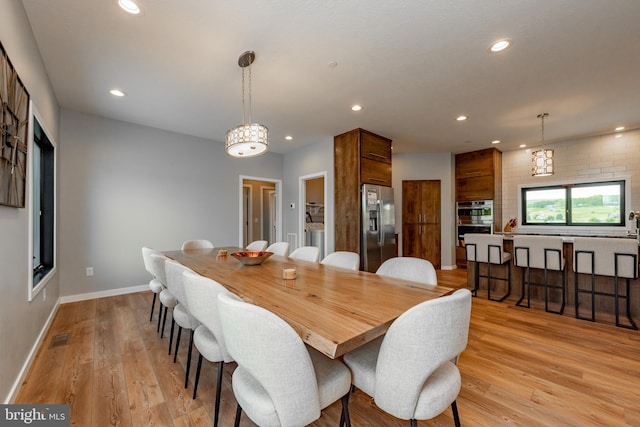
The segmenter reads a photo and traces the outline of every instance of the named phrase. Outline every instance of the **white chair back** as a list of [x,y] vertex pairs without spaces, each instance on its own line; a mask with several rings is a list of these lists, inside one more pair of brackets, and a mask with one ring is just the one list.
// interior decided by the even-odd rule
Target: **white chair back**
[[267,247],[266,251],[273,252],[274,255],[283,256],[283,257],[287,257],[289,252],[289,243],[287,242],[276,242]]
[[176,261],[168,258],[165,262],[166,284],[167,288],[176,299],[185,309],[188,313],[190,312],[184,289],[183,274],[186,271],[192,271],[187,267]]
[[423,283],[429,285],[437,285],[437,276],[436,271],[431,262],[425,259],[410,257],[396,257],[385,260],[375,274]]
[[[416,413],[421,393],[432,373],[444,364],[448,364],[449,369],[457,371],[457,367],[450,361],[463,352],[467,345],[471,308],[471,292],[467,289],[460,289],[450,295],[424,302],[408,310],[395,320],[386,333],[381,345],[376,367],[374,399],[377,405],[385,411],[399,418],[406,419],[416,418]],[[442,402],[428,403],[441,406],[433,410],[437,414],[447,408],[459,393],[461,381],[456,390],[447,390],[445,398],[443,389]],[[432,379],[433,384],[437,387],[437,379]],[[449,395],[454,399],[448,400]]]
[[312,262],[319,262],[319,248],[314,246],[303,246],[294,250],[289,256],[290,258]]
[[251,242],[246,248],[246,250],[255,251],[263,251],[267,248],[268,244],[268,241],[264,240],[258,240]]
[[[621,278],[629,278],[634,279],[638,277],[638,241],[635,239],[613,238],[598,238],[576,237],[573,242],[574,255],[573,264],[573,268],[575,272],[607,276],[615,277],[617,268],[617,276]],[[594,263],[592,259],[591,250],[593,254]]]
[[326,256],[321,262],[321,264],[328,265],[353,270],[358,270],[360,263],[360,258],[358,254],[354,252],[344,251],[336,251]]
[[[234,384],[237,375],[249,375],[254,381],[256,387],[260,387],[267,391],[276,409],[278,422],[283,426],[306,425],[320,417],[320,400],[313,364],[304,343],[290,325],[274,314],[260,307],[233,299],[222,292],[218,297],[220,316],[223,332],[229,353],[239,365],[234,373]],[[239,402],[246,413],[251,417],[251,402]]]
[[504,252],[503,235],[471,233],[472,234],[465,234],[464,239],[467,261],[497,264],[503,264],[511,259],[511,254]]
[[565,261],[563,254],[563,240],[561,236],[536,236],[516,235],[513,239],[514,265],[518,267],[527,267],[540,269],[544,269],[546,264],[547,270],[563,270]]
[[165,261],[170,259],[169,258],[159,253],[153,253],[149,255],[150,259],[150,273],[166,287],[167,285],[165,266]]
[[224,286],[213,280],[202,276],[192,271],[183,271],[183,280],[186,297],[191,315],[206,327],[214,336],[219,346],[222,358],[225,364],[234,360],[227,351],[219,315],[217,296],[222,293],[228,294],[231,298],[240,299],[227,290]]
[[151,264],[152,264],[151,258],[151,254],[160,254],[160,252],[148,247],[142,247],[142,252],[143,260],[145,268],[149,273],[155,277],[154,273],[153,273]]
[[184,241],[181,248],[182,250],[197,249],[213,249],[214,247],[213,243],[211,241],[202,239],[200,240],[188,240]]

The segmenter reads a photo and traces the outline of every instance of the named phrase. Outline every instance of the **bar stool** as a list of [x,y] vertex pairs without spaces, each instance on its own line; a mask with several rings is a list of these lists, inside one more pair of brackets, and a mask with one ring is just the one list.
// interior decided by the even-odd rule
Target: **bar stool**
[[[470,233],[464,235],[466,260],[475,262],[475,264],[473,296],[477,296],[477,291],[479,287],[480,278],[487,278],[487,295],[489,300],[501,302],[509,296],[511,291],[511,282],[510,278],[511,274],[511,254],[503,251],[503,236],[499,235]],[[504,295],[496,299],[491,297],[491,280],[506,281],[507,286],[507,290]],[[507,263],[507,277],[495,277],[491,275],[491,265],[502,265]],[[487,263],[487,275],[480,275],[480,263]]]
[[[565,259],[563,255],[563,239],[559,236],[530,236],[518,235],[513,238],[514,265],[522,268],[522,291],[520,299],[516,303],[517,306],[530,308],[531,286],[535,286],[544,287],[545,311],[557,314],[562,314],[565,306],[566,294]],[[549,309],[549,289],[559,289],[561,292],[561,303],[558,311]],[[556,271],[560,271],[562,275],[562,280],[561,284],[549,284],[548,274],[549,270]],[[531,269],[540,269],[544,270],[544,282],[531,282]],[[526,304],[522,303],[525,297],[525,287],[526,289]]]
[[[574,250],[575,294],[575,304],[576,318],[595,322],[595,295],[602,296],[615,297],[615,308],[616,326],[631,329],[638,329],[630,314],[630,279],[638,279],[638,243],[636,239],[614,238],[585,238],[576,237],[573,244]],[[597,291],[595,287],[595,275],[614,277],[614,292]],[[591,294],[591,317],[582,317],[579,313],[579,295],[584,293]],[[626,300],[626,315],[630,325],[620,324],[619,302],[620,298]],[[587,289],[579,287],[579,274],[591,274],[591,286]],[[618,278],[626,279],[626,291],[624,295],[619,294]]]

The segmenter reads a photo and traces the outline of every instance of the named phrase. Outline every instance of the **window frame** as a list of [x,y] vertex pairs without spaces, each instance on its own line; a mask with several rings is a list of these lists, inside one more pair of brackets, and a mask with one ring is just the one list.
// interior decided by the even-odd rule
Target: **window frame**
[[[620,177],[615,179],[582,181],[578,182],[558,183],[550,183],[547,185],[541,185],[519,186],[519,197],[518,201],[520,214],[522,219],[521,223],[523,227],[556,227],[576,229],[580,228],[589,229],[594,227],[603,228],[626,228],[626,213],[629,200],[629,192],[630,186],[627,178]],[[575,222],[572,219],[572,190],[578,188],[583,188],[600,186],[618,184],[621,186],[620,197],[620,217],[617,223]],[[547,223],[527,221],[526,202],[525,196],[527,192],[538,190],[555,190],[558,189],[563,189],[565,198],[565,220],[561,223],[557,222]]]
[[[29,184],[27,189],[28,193],[29,229],[28,236],[29,240],[28,267],[28,300],[33,301],[57,271],[57,144],[44,124],[42,119],[31,101],[30,110],[28,152],[30,153],[28,161],[28,170]],[[47,239],[43,239],[47,242],[49,253],[44,257],[49,260],[43,271],[36,273],[34,266],[34,255],[36,251],[40,251],[41,247],[35,248],[35,233],[39,229],[34,223],[34,211],[36,207],[35,180],[35,149],[37,144],[35,134],[36,121],[43,134],[50,145],[51,152],[47,157],[49,163],[47,167],[52,168],[44,175],[53,177],[49,184],[47,197],[53,198],[48,201],[51,216],[47,228],[50,233]]]

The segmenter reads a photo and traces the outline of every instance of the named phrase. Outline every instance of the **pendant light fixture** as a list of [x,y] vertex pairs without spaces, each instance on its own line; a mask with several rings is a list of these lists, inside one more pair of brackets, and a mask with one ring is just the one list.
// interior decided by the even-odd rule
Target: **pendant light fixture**
[[[251,65],[255,59],[255,53],[252,51],[246,51],[238,58],[238,64],[242,69],[242,124],[227,131],[225,147],[226,151],[230,156],[240,158],[251,157],[259,155],[268,151],[268,128],[258,123],[252,123],[251,116]],[[248,109],[245,103],[245,69],[248,68]]]
[[544,119],[550,115],[547,113],[542,113],[537,116],[537,118],[541,119],[542,139],[542,148],[532,152],[532,176],[548,176],[554,173],[554,149],[546,149],[544,146]]

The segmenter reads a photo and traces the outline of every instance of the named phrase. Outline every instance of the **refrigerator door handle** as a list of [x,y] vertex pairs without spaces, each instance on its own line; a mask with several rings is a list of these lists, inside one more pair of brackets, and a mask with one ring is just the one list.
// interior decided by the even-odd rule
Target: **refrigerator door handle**
[[384,245],[383,244],[385,240],[384,236],[385,230],[384,223],[382,220],[382,209],[381,207],[382,201],[377,199],[376,204],[377,216],[379,225],[378,236],[378,244],[380,247]]

